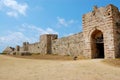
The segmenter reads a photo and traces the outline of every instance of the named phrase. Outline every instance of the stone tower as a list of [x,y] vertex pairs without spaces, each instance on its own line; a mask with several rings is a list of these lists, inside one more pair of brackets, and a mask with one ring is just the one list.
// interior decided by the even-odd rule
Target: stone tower
[[20,50],[20,46],[18,44],[16,47],[16,52],[19,52]]
[[54,40],[58,38],[58,35],[56,34],[45,34],[41,36],[40,37],[40,41],[42,45],[43,49],[44,50],[42,50],[44,54],[52,54],[52,40]]
[[23,42],[23,51],[28,51],[29,43],[30,42]]
[[83,16],[83,29],[84,43],[85,47],[84,45],[84,56],[88,57],[89,58],[113,58],[120,57],[120,13],[118,9],[118,8],[111,4],[105,7],[97,8],[97,6],[94,7],[92,12],[88,13],[84,15]]

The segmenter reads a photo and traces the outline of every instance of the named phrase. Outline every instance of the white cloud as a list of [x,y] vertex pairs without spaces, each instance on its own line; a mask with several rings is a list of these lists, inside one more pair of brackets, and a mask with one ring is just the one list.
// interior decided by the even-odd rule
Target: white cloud
[[60,28],[62,26],[66,27],[76,22],[77,21],[72,20],[72,19],[67,21],[63,18],[59,17],[57,17],[57,22],[58,20],[57,24]]
[[67,21],[66,23],[65,19],[58,17],[57,16],[58,22],[59,25],[68,26]]
[[9,16],[14,17],[18,17],[18,16],[17,12],[14,12],[13,11],[5,13]]
[[64,34],[65,38],[67,36],[70,36],[74,34],[75,33],[70,33],[68,34]]
[[27,30],[36,32],[40,35],[45,34],[57,34],[59,33],[53,30],[54,29],[47,27],[49,28],[43,29],[40,27],[35,26],[33,25],[23,24],[21,29],[19,29],[24,31]]
[[8,33],[9,35],[4,36],[0,37],[0,44],[7,44],[5,43],[9,44],[13,44],[16,45],[22,42],[26,41],[30,41],[31,40],[22,33],[20,32],[12,32]]
[[[27,10],[28,6],[26,3],[22,3],[22,4],[17,2],[16,0],[2,0],[0,1],[0,9],[6,9],[5,11],[7,15],[12,17],[18,17],[19,15],[24,15],[24,16],[26,15],[26,10]],[[6,8],[7,8],[7,9]]]
[[51,28],[48,28],[44,29],[39,27],[33,26],[35,25],[23,24],[22,26],[18,26],[21,28],[17,31],[6,31],[6,35],[7,34],[9,35],[1,36],[0,37],[0,50],[2,50],[6,47],[8,46],[12,46],[21,45],[22,43],[28,41],[26,42],[34,43],[38,41],[39,41],[39,36],[43,34],[57,34],[59,33],[55,31]]
[[8,35],[4,36],[0,36],[0,50],[2,47],[2,51],[5,47],[10,46],[14,46],[22,44],[22,42],[27,41],[32,41],[22,33],[20,32],[8,32]]
[[59,33],[50,28],[47,28],[45,32],[48,34],[57,34]]

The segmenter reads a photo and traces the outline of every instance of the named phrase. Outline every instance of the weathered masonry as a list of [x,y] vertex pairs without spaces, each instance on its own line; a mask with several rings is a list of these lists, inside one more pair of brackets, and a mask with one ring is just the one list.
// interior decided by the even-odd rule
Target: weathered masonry
[[115,58],[120,57],[120,13],[118,9],[118,8],[113,5],[109,4],[111,5],[109,5],[105,7],[98,8],[95,6],[92,12],[88,13],[84,15],[83,16],[83,28],[84,42],[85,46],[84,44],[84,54],[86,57],[93,58],[103,57],[108,58]]
[[[96,5],[93,9],[93,11],[83,15],[82,19],[83,25],[83,32],[75,34],[71,36],[65,37],[58,39],[58,35],[54,34],[47,34],[43,35],[40,37],[40,41],[33,44],[29,44],[28,42],[24,42],[22,47],[18,46],[17,46],[13,52],[15,52],[19,54],[22,52],[26,51],[26,52],[44,54],[53,54],[66,55],[70,55],[74,56],[82,55],[86,57],[87,58],[115,58],[120,57],[120,13],[118,8],[111,4],[109,6],[97,8],[97,6]],[[3,51],[5,51],[10,50],[7,48],[8,49]]]

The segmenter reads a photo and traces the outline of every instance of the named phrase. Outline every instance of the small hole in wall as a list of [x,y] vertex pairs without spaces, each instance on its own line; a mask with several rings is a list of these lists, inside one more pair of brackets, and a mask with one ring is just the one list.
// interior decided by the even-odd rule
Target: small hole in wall
[[118,22],[116,22],[117,29],[118,28],[120,28],[120,21]]
[[39,47],[38,46],[38,48],[39,48]]
[[95,12],[93,10],[92,15],[95,16]]
[[110,14],[111,13],[108,13],[108,17]]

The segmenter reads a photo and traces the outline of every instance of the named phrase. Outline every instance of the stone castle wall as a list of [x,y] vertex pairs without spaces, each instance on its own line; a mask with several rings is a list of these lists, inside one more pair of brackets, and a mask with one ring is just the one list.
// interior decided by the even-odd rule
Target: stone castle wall
[[57,39],[58,36],[54,34],[50,34],[42,35],[40,39],[40,42],[32,43],[34,44],[29,44],[28,42],[24,42],[23,45],[23,47],[20,47],[20,52],[28,51],[28,52],[32,53],[47,54],[51,54],[66,55],[70,55],[72,56],[77,55],[75,56],[79,55],[83,55],[83,45],[84,47],[83,42],[83,34],[81,33],[77,33],[79,34],[75,34],[70,36]]
[[28,51],[28,52],[32,53],[49,54],[50,54],[69,55],[74,56],[82,55],[86,57],[87,58],[113,58],[120,57],[120,13],[118,9],[118,8],[111,4],[105,7],[97,8],[97,6],[94,7],[92,11],[86,14],[84,14],[82,18],[83,32],[66,37],[60,38],[58,40],[58,35],[54,34],[47,34],[43,35],[40,37],[40,41],[36,43],[30,44],[27,42],[23,43],[23,46],[21,47],[16,46],[16,52]]
[[51,54],[51,44],[52,40],[57,39],[57,35],[53,34],[45,34],[47,35],[42,35],[40,38],[40,42],[32,44],[29,44],[29,52],[34,53],[47,54]]
[[15,50],[17,51],[15,52],[19,52],[24,51],[22,46],[21,48],[20,46],[20,51]]
[[83,46],[84,48],[83,41],[83,34],[81,33],[77,33],[79,34],[70,35],[72,36],[65,37],[58,39],[52,41],[52,52],[53,54],[66,55],[72,55],[70,56],[79,55],[83,55]]
[[[51,42],[52,42],[52,40],[57,39],[57,35],[54,34],[46,34],[46,35],[42,35],[42,36],[40,36],[40,41],[39,42],[33,43],[32,44],[29,44],[28,42],[24,42],[22,47],[20,47],[20,51],[19,52],[25,52],[26,51],[26,52],[35,53],[36,54],[36,53],[39,53],[39,54],[51,54],[52,51],[51,50],[52,50],[52,47],[51,46],[52,43]],[[18,49],[16,49],[16,52]],[[17,47],[18,48],[18,47]]]
[[114,43],[115,47],[114,45],[115,51],[115,57],[120,57],[120,13],[118,8],[114,6],[112,8],[112,18],[113,22],[112,20],[113,25],[113,29],[114,39]]
[[[42,46],[42,43],[38,42],[37,43],[29,44],[28,51],[31,53],[42,53],[42,48],[45,46]],[[41,49],[40,47],[41,45]],[[43,48],[43,50],[44,50],[44,49]]]

